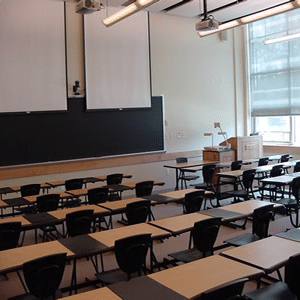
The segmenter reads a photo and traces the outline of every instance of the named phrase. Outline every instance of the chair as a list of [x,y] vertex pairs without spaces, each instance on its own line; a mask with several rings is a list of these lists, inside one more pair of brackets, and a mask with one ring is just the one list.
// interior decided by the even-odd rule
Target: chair
[[[187,182],[195,180],[199,178],[199,176],[195,175],[186,175],[187,172],[182,169],[179,169],[179,173],[177,185],[177,187],[180,181],[181,187],[182,190],[184,185],[186,189],[187,187]],[[176,158],[176,163],[184,163],[188,162],[188,159],[185,157],[178,157],[180,158]]]
[[0,251],[15,248],[17,247],[20,235],[21,229],[21,222],[9,222],[5,223],[0,223]]
[[183,203],[183,212],[186,213],[191,213],[196,212],[200,210],[203,202],[204,200],[204,191],[196,191],[194,192],[186,193],[185,196]]
[[97,204],[106,202],[108,199],[108,188],[106,187],[101,187],[97,188],[89,189],[88,192],[87,197],[88,195],[88,204]]
[[[230,177],[223,177],[221,176],[219,180],[219,184],[221,185],[230,184],[235,186],[236,189],[239,182],[234,178]],[[231,171],[240,170],[242,166],[243,165],[242,160],[236,160],[238,161],[233,161],[231,164],[231,168],[230,166]]]
[[151,234],[141,234],[123,238],[115,241],[115,255],[119,268],[104,272],[96,274],[97,280],[98,278],[103,285],[107,285],[121,281],[129,280],[135,275],[141,276],[142,272],[146,275],[146,258],[149,248],[151,248],[152,241],[151,240]]
[[[107,174],[106,181],[107,186],[121,184],[122,182],[123,176],[124,175],[120,173],[117,173],[108,175]],[[121,198],[121,192],[111,192],[110,195],[109,200],[120,200]]]
[[150,200],[140,200],[142,201],[138,201],[127,204],[126,208],[125,213],[127,220],[127,224],[130,225],[136,224],[143,223],[147,221],[148,218],[149,220],[151,215],[150,210],[151,210],[150,205]]
[[136,183],[135,188],[136,197],[148,196],[152,194],[153,187],[154,183],[154,181],[142,181],[144,182],[140,182]]
[[65,181],[65,189],[66,191],[71,190],[82,189],[83,185],[83,179],[81,178],[77,178],[73,179],[70,179]]
[[284,278],[284,282],[280,281],[271,284],[259,289],[253,291],[246,294],[247,299],[258,300],[295,300],[300,299],[300,253],[290,257],[285,267]]
[[[11,300],[16,299],[46,299],[50,297],[53,299],[56,299],[56,294],[61,283],[64,272],[66,261],[66,253],[60,253],[58,254],[54,254],[38,258],[27,262],[23,264],[23,271],[25,282],[30,293],[29,296],[27,290],[27,294],[11,298]],[[30,296],[35,296],[31,298]]]
[[253,186],[253,182],[256,172],[256,170],[254,169],[244,170],[243,172],[241,184],[242,189],[238,190],[228,191],[227,194],[228,195],[235,198],[233,202],[239,202],[242,198],[244,201],[250,199],[249,194],[251,193],[252,198],[256,199],[255,198],[252,186]]
[[58,209],[59,202],[60,198],[60,195],[58,194],[44,194],[46,195],[41,195],[37,197],[36,204],[36,209],[38,213],[45,212],[54,211]]
[[280,157],[280,162],[279,160],[280,163],[287,162],[289,161],[290,155],[289,154],[285,154]]
[[94,220],[94,210],[90,209],[88,210],[82,210],[66,214],[66,219],[67,235],[71,237],[77,236],[79,235],[91,233],[91,229],[92,223]]
[[[269,157],[262,157],[264,158],[260,158],[258,162],[258,166],[263,166],[268,165],[269,161]],[[262,179],[267,177],[267,173],[263,172],[260,172],[255,175],[254,179],[258,181]]]
[[204,165],[202,169],[203,183],[195,184],[195,188],[199,189],[203,189],[213,191],[215,191],[213,183],[213,178],[215,171],[216,165],[214,164],[210,164],[208,165]]
[[252,218],[253,223],[252,226],[252,233],[248,233],[240,235],[234,238],[225,241],[223,241],[229,245],[234,246],[240,246],[245,245],[250,243],[267,237],[268,235],[269,223],[271,219],[272,219],[274,215],[273,208],[273,204],[263,206],[254,210]]
[[23,197],[27,196],[38,195],[40,193],[41,185],[39,184],[27,184],[29,185],[25,185],[21,186],[20,190],[22,198]]
[[[54,211],[58,209],[58,207],[60,199],[60,195],[58,194],[46,194],[37,197],[36,205],[36,209],[37,213],[43,213],[51,211]],[[43,233],[42,240],[45,241],[47,237],[47,239],[53,238],[58,238],[60,235],[55,225],[52,225],[48,226],[44,226],[39,228]],[[52,232],[56,232],[56,237],[52,234]]]
[[243,289],[245,284],[245,282],[249,280],[248,278],[244,278],[229,283],[219,288],[215,288],[205,292],[201,294],[201,296],[196,299],[201,300],[234,300],[243,299],[247,300],[242,296]]
[[[100,187],[96,188],[90,189],[89,188],[87,196],[88,198],[88,204],[95,204],[103,203],[107,201],[108,201],[108,188],[106,187]],[[97,223],[98,228],[101,229],[101,223],[103,223],[105,224],[105,228],[103,229],[108,229],[109,227],[109,225],[106,220],[104,216],[100,216],[95,219],[95,223]]]
[[[65,181],[65,189],[66,191],[73,190],[82,189],[83,187],[83,179],[81,178],[77,178],[73,179],[70,179]],[[63,206],[68,207],[73,207],[80,206],[80,204],[81,200],[78,198],[73,198],[72,200],[68,200],[66,204]]]
[[[283,198],[283,192],[280,186],[279,186],[275,184],[264,184],[258,188],[261,194],[262,201],[265,196],[269,198],[271,202],[272,201],[276,201],[278,198],[278,193],[282,194],[281,195],[281,198]],[[280,176],[284,174],[283,167],[283,165],[274,165],[271,170],[270,173],[270,177],[275,177]],[[269,194],[267,195],[263,194],[266,190]]]
[[296,172],[300,172],[300,161],[299,161],[295,164],[293,172],[296,173]]
[[[168,254],[168,256],[172,257],[175,261],[179,261],[187,263],[198,259],[213,255],[213,249],[219,230],[221,223],[221,218],[211,218],[196,222],[191,232],[191,236],[189,244],[189,249],[181,251]],[[194,247],[190,249],[191,243],[191,239],[192,239]]]
[[[290,217],[291,224],[295,227],[299,227],[299,203],[300,181],[300,177],[295,177],[297,178],[294,178],[291,184],[291,192],[293,196],[288,198],[283,198],[276,202],[276,203],[284,205],[284,206]],[[293,211],[295,214],[295,222],[293,219]]]

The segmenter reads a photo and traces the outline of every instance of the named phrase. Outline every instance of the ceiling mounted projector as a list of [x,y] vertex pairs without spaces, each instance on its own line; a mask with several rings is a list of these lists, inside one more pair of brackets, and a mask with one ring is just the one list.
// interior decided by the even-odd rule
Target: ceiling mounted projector
[[196,31],[204,31],[208,30],[217,29],[220,23],[217,21],[213,19],[207,18],[209,19],[204,19],[197,23],[196,24],[195,29],[196,27]]
[[75,9],[76,13],[83,14],[89,14],[98,11],[100,11],[103,6],[102,5],[100,1],[101,0],[79,0],[76,4]]
[[207,11],[207,0],[203,0],[203,18],[200,22],[196,23],[196,27],[195,25],[196,31],[206,31],[210,30],[217,29],[220,24],[218,21],[214,20],[213,16],[208,16]]

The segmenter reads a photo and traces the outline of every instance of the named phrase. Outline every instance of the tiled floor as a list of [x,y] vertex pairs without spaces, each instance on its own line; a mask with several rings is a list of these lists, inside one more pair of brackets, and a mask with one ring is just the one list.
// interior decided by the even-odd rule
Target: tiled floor
[[[178,250],[185,249],[188,245],[188,240],[189,234],[185,233],[175,238],[171,237],[163,242],[156,242],[154,246],[154,250],[159,262],[170,253]],[[15,272],[8,274],[9,279],[7,282],[2,276],[0,279],[0,300],[4,300],[17,295],[25,293]],[[167,217],[182,214],[182,208],[180,205],[172,204],[160,205],[153,208],[153,212],[156,219],[166,218]],[[85,282],[85,278],[93,279],[95,271],[90,261],[86,259],[81,259],[77,266],[78,274],[78,283]],[[271,234],[283,231],[291,227],[290,222],[288,217],[281,215],[276,215],[275,220],[271,222],[269,232]],[[235,229],[223,226],[222,225],[215,245],[221,245],[225,239],[233,237],[245,231],[239,228]],[[105,269],[110,269],[117,266],[113,253],[107,253],[104,256]],[[69,285],[71,276],[72,266],[67,264],[65,271],[61,287],[65,287]],[[26,235],[24,245],[34,243],[34,237],[33,233],[29,232]],[[255,288],[255,283],[247,283],[245,287],[245,291]],[[114,223],[115,227],[120,226],[123,226],[116,222],[121,216],[114,216]],[[246,231],[251,231],[251,222],[249,221],[247,225]],[[223,201],[222,204],[223,206],[231,201]],[[79,291],[79,292],[84,291],[84,289]],[[62,295],[67,297],[67,294]]]

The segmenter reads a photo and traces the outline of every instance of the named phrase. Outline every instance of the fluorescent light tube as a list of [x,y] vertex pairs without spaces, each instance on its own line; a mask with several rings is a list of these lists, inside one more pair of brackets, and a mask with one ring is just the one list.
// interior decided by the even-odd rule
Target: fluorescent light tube
[[108,27],[114,24],[131,15],[137,12],[142,9],[151,5],[154,3],[160,1],[158,0],[137,0],[119,11],[103,20],[102,23],[107,27]]
[[290,40],[300,38],[300,33],[295,33],[297,34],[292,34],[276,38],[267,40],[263,43],[265,43],[267,45],[276,43]]

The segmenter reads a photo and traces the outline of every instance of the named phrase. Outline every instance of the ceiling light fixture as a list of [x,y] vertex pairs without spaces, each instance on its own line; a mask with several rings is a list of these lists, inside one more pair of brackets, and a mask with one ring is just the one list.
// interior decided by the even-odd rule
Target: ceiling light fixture
[[280,37],[267,40],[264,42],[266,45],[273,44],[275,43],[287,41],[295,39],[300,38],[300,31],[299,33],[287,35]]
[[275,15],[295,9],[300,7],[300,0],[296,0],[291,2],[283,4],[255,13],[252,14],[241,18],[218,25],[220,26],[216,29],[214,29],[207,31],[199,31],[198,33],[200,37],[202,37],[216,33],[225,30],[230,29],[235,27],[253,22],[259,20]]
[[104,19],[102,22],[106,27],[108,27],[139,11],[159,1],[160,0],[137,0],[114,14]]

